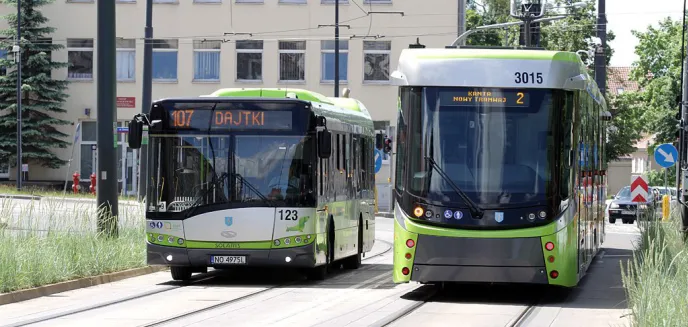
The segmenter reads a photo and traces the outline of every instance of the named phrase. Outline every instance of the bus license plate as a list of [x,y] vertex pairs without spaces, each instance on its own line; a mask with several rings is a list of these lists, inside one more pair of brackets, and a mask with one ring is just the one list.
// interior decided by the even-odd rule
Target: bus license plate
[[211,264],[246,264],[246,257],[244,256],[211,256]]
[[635,213],[635,211],[623,210],[621,213],[624,215],[634,215]]

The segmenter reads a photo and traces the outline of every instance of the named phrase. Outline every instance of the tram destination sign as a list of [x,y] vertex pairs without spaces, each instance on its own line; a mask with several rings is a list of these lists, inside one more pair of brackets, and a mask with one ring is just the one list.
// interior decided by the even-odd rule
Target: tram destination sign
[[169,128],[187,130],[187,129],[198,130],[261,130],[265,129],[276,130],[291,130],[293,127],[293,112],[291,111],[228,109],[222,109],[210,110],[206,107],[197,110],[192,108],[178,109],[173,109],[169,111]]
[[450,91],[440,92],[440,106],[472,106],[503,107],[528,107],[530,104],[530,95],[527,91],[513,90],[498,90],[494,91],[482,90],[459,90],[455,91]]

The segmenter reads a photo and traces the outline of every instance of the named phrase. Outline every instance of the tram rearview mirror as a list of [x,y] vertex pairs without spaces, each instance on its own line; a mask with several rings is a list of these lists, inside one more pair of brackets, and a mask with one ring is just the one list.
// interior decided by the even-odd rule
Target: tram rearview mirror
[[322,130],[317,133],[318,151],[318,156],[321,158],[326,159],[330,157],[331,153],[331,135],[330,131],[326,130]]
[[128,129],[128,143],[130,148],[135,149],[139,149],[141,146],[142,138],[143,122],[136,119],[134,119],[129,122]]

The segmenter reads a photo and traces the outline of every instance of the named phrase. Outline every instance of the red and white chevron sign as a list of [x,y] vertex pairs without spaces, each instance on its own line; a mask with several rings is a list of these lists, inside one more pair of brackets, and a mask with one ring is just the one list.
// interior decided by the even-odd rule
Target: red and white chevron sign
[[640,175],[636,175],[631,177],[631,183],[630,187],[631,189],[631,196],[632,202],[643,203],[647,202],[649,196],[648,185],[648,181],[644,176]]

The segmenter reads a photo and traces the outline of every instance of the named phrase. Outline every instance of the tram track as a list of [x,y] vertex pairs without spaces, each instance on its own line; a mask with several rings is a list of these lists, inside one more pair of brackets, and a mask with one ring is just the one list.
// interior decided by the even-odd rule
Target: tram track
[[[236,298],[228,300],[209,306],[193,310],[146,324],[138,326],[141,327],[146,327],[161,326],[165,324],[177,321],[197,315],[214,309],[218,309],[238,302],[250,299],[273,290],[299,285],[315,285],[327,281],[327,279],[323,281],[311,282],[296,281],[278,285],[262,290],[258,291]],[[393,243],[381,240],[377,240],[375,241],[387,244],[388,246],[384,251],[374,254],[361,260],[364,261],[369,260],[385,254],[393,248]],[[357,271],[355,270],[343,274],[339,277],[355,273]]]
[[[145,298],[190,286],[198,285],[221,276],[221,271],[215,270],[194,276],[195,279],[185,282],[179,282],[179,285],[173,285],[163,288],[144,292],[120,298],[91,305],[25,320],[5,325],[1,325],[0,327],[15,327],[31,325],[45,322],[106,307],[120,304],[139,299]],[[300,284],[312,285],[327,281],[328,279],[323,280],[325,281],[305,282],[301,280],[279,284],[229,300],[209,306],[183,313],[175,316],[162,319],[148,324],[142,325],[142,327],[162,325],[214,309],[220,308],[227,305],[252,298],[259,295],[273,290]],[[363,262],[383,255],[387,253],[393,248],[393,244],[387,241],[376,239],[376,241],[387,245],[386,249],[380,252],[368,256],[362,259]],[[344,276],[357,272],[354,270],[338,276]]]

